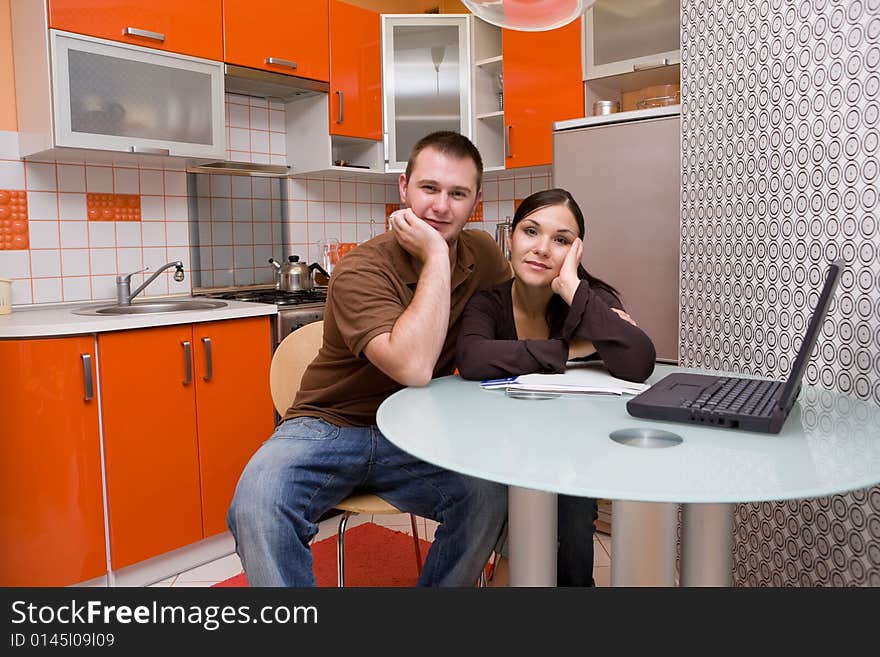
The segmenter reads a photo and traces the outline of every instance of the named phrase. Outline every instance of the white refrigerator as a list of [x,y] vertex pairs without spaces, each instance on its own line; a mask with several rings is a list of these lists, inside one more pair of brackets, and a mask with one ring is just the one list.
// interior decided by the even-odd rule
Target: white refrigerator
[[583,261],[586,270],[618,289],[627,312],[654,341],[659,362],[678,363],[680,251],[680,105],[669,106],[558,122],[554,124],[552,177],[554,186],[566,189],[575,197],[585,216],[586,228]]

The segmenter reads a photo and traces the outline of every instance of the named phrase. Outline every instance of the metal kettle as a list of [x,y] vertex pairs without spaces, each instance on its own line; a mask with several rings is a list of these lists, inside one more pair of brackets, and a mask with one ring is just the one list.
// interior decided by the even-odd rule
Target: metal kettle
[[495,234],[495,240],[506,259],[510,260],[510,245],[511,225],[510,221],[496,223]]
[[329,278],[329,274],[317,262],[309,265],[299,261],[299,255],[289,255],[286,263],[280,264],[271,257],[268,262],[276,269],[277,277],[276,288],[285,291],[291,292],[311,290],[314,286],[313,273],[316,269]]

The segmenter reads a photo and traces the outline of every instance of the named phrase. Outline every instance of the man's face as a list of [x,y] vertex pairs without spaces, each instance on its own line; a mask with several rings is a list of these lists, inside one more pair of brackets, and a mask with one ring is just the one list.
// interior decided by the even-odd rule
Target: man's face
[[461,231],[481,197],[481,191],[477,189],[477,167],[470,158],[454,158],[428,146],[417,155],[409,180],[402,173],[399,183],[401,201],[417,215],[439,232],[450,246],[455,243]]

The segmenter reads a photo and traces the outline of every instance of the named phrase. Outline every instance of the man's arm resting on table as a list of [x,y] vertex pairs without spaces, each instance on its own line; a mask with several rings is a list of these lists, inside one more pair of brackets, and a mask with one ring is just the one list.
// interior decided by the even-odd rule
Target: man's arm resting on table
[[364,352],[367,358],[384,373],[404,386],[424,386],[430,381],[447,334],[451,299],[450,281],[451,277],[448,253],[426,259],[420,274],[415,294],[411,303],[396,321],[390,333],[384,333],[375,337],[366,345]]

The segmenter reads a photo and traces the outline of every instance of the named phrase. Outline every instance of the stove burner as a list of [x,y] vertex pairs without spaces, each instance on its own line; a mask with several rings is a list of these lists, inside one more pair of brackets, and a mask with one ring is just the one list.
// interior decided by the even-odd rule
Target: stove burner
[[237,290],[215,293],[209,293],[205,296],[222,299],[266,303],[270,303],[280,306],[292,306],[309,303],[326,303],[326,288],[291,292],[273,289],[253,290]]

